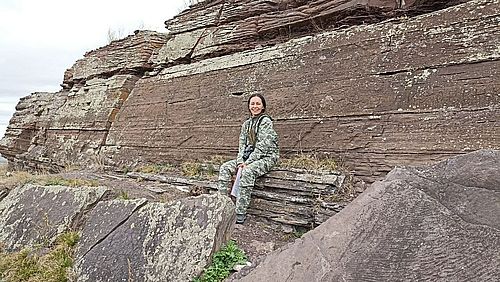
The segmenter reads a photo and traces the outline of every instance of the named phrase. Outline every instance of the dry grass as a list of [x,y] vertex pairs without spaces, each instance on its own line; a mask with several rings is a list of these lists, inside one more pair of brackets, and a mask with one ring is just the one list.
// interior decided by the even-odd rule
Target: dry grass
[[79,239],[79,233],[71,231],[64,233],[57,239],[55,244],[48,252],[43,255],[38,255],[33,250],[27,249],[18,252],[8,253],[0,249],[0,281],[17,281],[48,282],[52,281],[56,282],[69,281],[68,274],[68,270],[73,264],[73,249]]
[[94,180],[77,179],[65,178],[44,173],[31,173],[24,171],[8,171],[6,166],[2,165],[0,168],[0,186],[10,189],[30,183],[45,186],[57,185],[73,187],[87,186],[91,187],[95,187],[99,185],[98,181]]
[[146,173],[159,174],[174,171],[176,168],[176,166],[172,164],[164,163],[166,164],[158,164],[146,165],[138,168],[135,170],[142,173]]
[[196,162],[184,162],[181,166],[182,174],[187,177],[201,179],[211,179],[217,174],[217,170],[213,164],[204,164]]

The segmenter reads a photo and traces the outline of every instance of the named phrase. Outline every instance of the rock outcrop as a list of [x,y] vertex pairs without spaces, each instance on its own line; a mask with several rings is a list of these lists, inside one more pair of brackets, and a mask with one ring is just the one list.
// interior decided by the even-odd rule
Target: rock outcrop
[[484,150],[453,158],[428,167],[394,168],[383,181],[375,183],[342,211],[286,248],[270,255],[249,274],[237,281],[497,281],[500,276],[500,180],[500,151]]
[[[160,34],[143,32],[89,53],[66,73],[62,91],[54,94],[35,94],[22,100],[0,145],[0,152],[13,163],[25,167],[60,168],[72,163],[85,164],[99,163],[116,167],[131,166],[142,163],[178,162],[195,159],[205,159],[214,155],[234,156],[241,123],[245,117],[246,97],[253,93],[264,93],[268,100],[269,111],[274,117],[283,156],[299,152],[321,152],[345,160],[357,176],[370,183],[382,177],[396,165],[427,163],[484,148],[499,148],[500,108],[499,83],[500,5],[498,0],[477,0],[418,16],[400,17],[373,24],[363,24],[326,31],[312,29],[304,35],[270,47],[257,40],[245,51],[229,50],[232,43],[197,39],[192,33],[210,30],[212,37],[238,41],[245,34],[244,29],[235,29],[234,33],[216,35],[214,21],[219,22],[220,32],[230,29],[231,23],[246,21],[250,23],[267,19],[266,29],[304,25],[309,17],[325,20],[335,16],[339,9],[359,11],[369,7],[362,15],[384,12],[387,5],[393,10],[404,4],[410,7],[430,7],[453,4],[457,1],[412,1],[408,2],[370,1],[347,1],[343,7],[339,1],[285,1],[288,10],[270,1],[204,1],[168,23],[173,32],[172,38]],[[167,47],[183,37],[198,41],[188,55],[181,49]],[[252,42],[250,34],[241,42]],[[221,8],[224,16],[218,17]]]
[[90,189],[59,186],[52,186],[46,187],[28,184],[11,191],[5,198],[0,201],[0,241],[6,251],[17,251],[23,248],[50,244],[62,233],[72,228],[76,222],[91,206],[96,204],[102,197],[107,190],[103,187],[98,187]]
[[229,238],[232,225],[234,221],[234,207],[227,197],[223,197],[219,195],[212,195],[185,199],[172,203],[146,203],[142,200],[129,202],[121,200],[100,202],[92,211],[82,233],[83,240],[77,249],[75,269],[80,281],[190,281],[201,273],[211,259],[214,251],[219,249]]
[[[256,180],[248,213],[263,218],[283,224],[294,226],[313,227],[322,223],[345,207],[354,197],[355,193],[351,191],[349,176],[341,172],[309,171],[298,169],[291,169],[277,168]],[[131,178],[167,183],[177,188],[192,192],[197,189],[202,188],[207,192],[211,190],[216,191],[217,187],[215,181],[203,181],[169,176],[132,172],[127,174]]]
[[0,241],[3,251],[18,251],[25,248],[36,251],[51,247],[57,237],[67,231],[78,231],[81,237],[76,250],[74,272],[76,281],[167,281],[189,281],[198,276],[209,263],[213,254],[230,238],[235,218],[234,206],[230,199],[219,194],[203,195],[164,203],[150,202],[145,199],[126,200],[122,199],[109,199],[109,189],[101,187],[82,187],[44,186],[27,184],[14,189],[4,198],[0,200]]
[[154,62],[161,65],[177,61],[189,61],[228,54],[250,49],[259,46],[272,45],[305,35],[317,33],[334,28],[378,22],[391,17],[406,14],[414,15],[438,9],[466,1],[436,1],[428,0],[420,1],[410,0],[406,1],[378,0],[374,1],[366,0],[329,0],[289,0],[273,1],[251,0],[227,1],[222,0],[216,1],[205,0],[165,22],[172,37],[159,52],[159,55]]

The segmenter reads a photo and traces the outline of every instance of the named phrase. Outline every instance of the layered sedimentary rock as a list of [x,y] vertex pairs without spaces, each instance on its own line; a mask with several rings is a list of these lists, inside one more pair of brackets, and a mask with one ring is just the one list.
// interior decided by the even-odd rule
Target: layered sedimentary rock
[[[375,24],[363,24],[325,32],[311,31],[314,35],[297,38],[269,47],[253,45],[252,49],[223,56],[216,50],[210,51],[210,58],[193,62],[171,59],[179,49],[166,48],[177,38],[184,35],[193,40],[189,33],[208,27],[217,7],[223,10],[227,23],[267,14],[282,19],[284,26],[293,13],[270,12],[267,7],[275,2],[264,1],[251,12],[241,8],[254,2],[243,1],[231,2],[205,1],[168,24],[175,31],[170,40],[164,35],[141,33],[119,42],[90,53],[66,73],[63,90],[55,94],[36,94],[22,100],[5,136],[0,143],[0,152],[10,160],[24,165],[60,167],[72,162],[104,162],[115,167],[128,166],[143,162],[177,162],[194,159],[205,159],[215,154],[235,157],[240,126],[246,115],[246,98],[252,93],[262,93],[268,98],[268,111],[275,119],[275,127],[279,135],[282,156],[299,152],[319,152],[343,159],[365,181],[372,182],[390,171],[394,165],[424,163],[483,148],[499,148],[500,77],[500,2],[479,0],[414,17],[402,17]],[[318,15],[321,7],[333,7],[339,3],[335,1],[315,1],[293,1],[292,9],[314,4]],[[410,5],[439,3],[450,4],[454,1],[417,1]],[[185,29],[194,18],[200,19],[190,30]],[[357,2],[346,2],[346,9],[356,7]],[[359,2],[370,7],[373,2]],[[132,47],[142,51],[128,52]]]
[[[248,213],[280,223],[294,226],[311,227],[319,225],[338,212],[348,204],[354,195],[349,195],[350,184],[344,173],[338,172],[325,172],[278,168],[257,179],[253,191]],[[130,177],[143,180],[156,181],[169,184],[173,187],[194,193],[202,188],[206,192],[217,189],[215,182],[188,179],[180,177],[132,172],[127,174]]]
[[244,118],[247,94],[264,93],[268,100],[268,111],[275,119],[275,127],[279,135],[282,155],[294,152],[322,152],[341,157],[354,168],[356,174],[371,182],[391,170],[394,165],[423,163],[482,148],[496,148],[500,145],[499,122],[500,108],[499,83],[500,54],[498,48],[500,41],[500,6],[498,1],[476,1],[413,18],[404,18],[373,25],[364,25],[292,40],[274,47],[262,48],[163,69],[158,75],[140,79],[110,129],[106,145],[111,160],[118,165],[132,159],[154,161],[205,158],[213,154],[234,155],[241,123]]
[[160,51],[159,60],[154,61],[158,63],[165,63],[178,60],[190,60],[200,58],[212,57],[249,49],[262,45],[273,45],[306,34],[318,33],[328,29],[344,26],[377,22],[387,18],[403,14],[415,14],[438,9],[461,1],[437,1],[427,0],[423,1],[363,0],[282,0],[278,1],[246,0],[230,1],[221,0],[217,1],[203,1],[164,23],[173,36]]
[[500,151],[484,150],[450,159],[428,167],[395,168],[383,181],[376,182],[341,212],[284,249],[269,255],[256,269],[239,281],[497,281],[500,276],[500,195]]
[[166,40],[166,36],[155,32],[139,32],[132,36],[113,42],[107,46],[87,53],[84,58],[76,62],[74,66],[66,71],[63,83],[63,89],[56,93],[36,93],[21,99],[11,120],[5,136],[0,142],[0,152],[14,164],[24,167],[57,169],[75,163],[94,163],[99,161],[98,155],[107,138],[110,127],[124,102],[132,90],[136,81],[148,70],[152,69],[149,59],[153,53],[157,51]]

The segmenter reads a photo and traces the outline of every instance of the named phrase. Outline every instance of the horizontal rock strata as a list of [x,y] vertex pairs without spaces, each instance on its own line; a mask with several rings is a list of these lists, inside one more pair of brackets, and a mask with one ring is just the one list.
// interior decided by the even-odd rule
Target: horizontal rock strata
[[[319,225],[347,205],[354,195],[347,194],[349,184],[345,174],[337,172],[316,172],[294,169],[286,169],[278,168],[257,179],[252,195],[248,213],[280,223],[289,225],[306,227],[310,228]],[[172,188],[193,193],[213,191],[217,190],[215,182],[187,179],[182,177],[178,177],[132,172],[127,174],[130,177],[143,180],[156,181],[171,184]]]
[[190,60],[194,58],[213,57],[249,49],[262,45],[270,45],[285,41],[306,34],[317,33],[335,27],[378,22],[384,19],[405,13],[415,13],[438,9],[450,5],[455,4],[460,1],[403,1],[381,0],[374,1],[366,0],[362,1],[356,0],[347,1],[333,0],[300,0],[270,1],[254,0],[224,1],[203,1],[164,23],[173,36],[160,51],[158,58],[154,61],[160,64],[178,60]]
[[[0,152],[13,163],[23,166],[60,168],[72,163],[85,164],[105,164],[117,167],[132,166],[143,163],[179,162],[195,159],[206,159],[214,155],[235,156],[238,136],[246,111],[246,98],[253,93],[262,93],[268,98],[268,111],[275,119],[275,127],[279,135],[282,156],[300,152],[321,152],[345,160],[364,181],[373,182],[399,164],[420,164],[483,148],[498,148],[500,121],[499,71],[500,67],[500,1],[477,0],[424,15],[398,18],[376,24],[355,26],[294,39],[271,47],[259,47],[251,50],[180,65],[163,64],[156,60],[162,56],[168,38],[154,33],[140,33],[89,53],[66,73],[63,90],[54,94],[35,94],[22,100],[0,145]],[[223,2],[209,1],[203,4],[207,9]],[[186,13],[179,16],[186,22],[190,16]],[[234,10],[248,1],[234,3]],[[203,12],[193,7],[192,13]],[[261,2],[265,6],[273,2]]]
[[119,166],[131,159],[157,162],[163,160],[203,159],[215,154],[236,154],[237,140],[248,93],[262,93],[268,98],[268,111],[273,115],[283,155],[294,152],[324,152],[344,158],[355,169],[355,173],[371,183],[398,164],[419,164],[482,148],[497,148],[500,143],[499,136],[500,121],[496,118],[500,113],[499,81],[500,55],[498,48],[500,37],[500,7],[498,1],[476,1],[418,17],[391,21],[374,25],[359,26],[298,39],[270,48],[263,48],[164,69],[159,75],[140,80],[123,106],[119,116],[110,128],[107,143],[110,159]]
[[429,167],[409,168],[395,168],[382,182],[376,182],[342,211],[286,248],[271,254],[249,274],[238,281],[496,281],[500,274],[500,206],[500,151],[483,150],[445,161]]
[[36,93],[21,99],[4,137],[0,142],[0,152],[15,165],[23,167],[58,169],[78,163],[79,165],[88,164],[100,164],[101,160],[98,156],[101,148],[105,143],[109,129],[124,102],[132,90],[136,81],[148,70],[152,69],[149,59],[153,52],[157,51],[166,40],[166,36],[153,32],[138,32],[134,35],[118,41],[113,41],[110,45],[87,53],[84,58],[76,62],[65,74],[62,90],[56,93]]

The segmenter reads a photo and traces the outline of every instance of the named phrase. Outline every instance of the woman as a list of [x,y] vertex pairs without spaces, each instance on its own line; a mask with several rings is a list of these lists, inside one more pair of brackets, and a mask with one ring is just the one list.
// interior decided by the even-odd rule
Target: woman
[[232,177],[241,167],[241,175],[239,185],[239,194],[236,200],[236,223],[241,224],[246,220],[246,211],[249,205],[251,194],[256,178],[270,171],[273,166],[277,163],[279,156],[278,137],[273,127],[273,123],[271,117],[265,114],[266,106],[266,102],[263,96],[259,94],[252,94],[248,101],[248,108],[252,116],[243,123],[239,139],[239,152],[236,160],[232,160],[225,163],[220,167],[219,175],[218,188],[219,192],[227,195],[228,185]]

